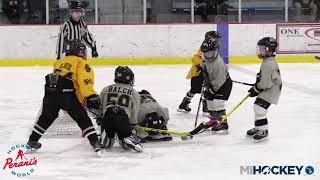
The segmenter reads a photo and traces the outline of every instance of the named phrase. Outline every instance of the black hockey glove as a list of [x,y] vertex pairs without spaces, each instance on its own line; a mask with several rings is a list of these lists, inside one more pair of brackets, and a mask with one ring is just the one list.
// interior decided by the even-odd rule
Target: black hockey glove
[[256,84],[248,90],[249,94],[250,97],[254,97],[261,93],[263,90],[258,88]]
[[99,109],[100,105],[100,100],[98,95],[94,94],[92,96],[91,94],[88,98],[87,96],[87,108]]
[[97,58],[98,57],[98,53],[96,47],[92,47],[92,56],[93,58]]
[[96,119],[96,122],[98,126],[102,126],[103,122],[103,118],[101,117],[97,117],[93,118]]
[[200,64],[194,66],[198,67],[197,68],[197,72],[201,74],[202,70],[202,68]]
[[216,93],[216,91],[215,91],[211,88],[209,88],[205,90],[203,94],[204,98],[207,99],[213,99],[213,98]]

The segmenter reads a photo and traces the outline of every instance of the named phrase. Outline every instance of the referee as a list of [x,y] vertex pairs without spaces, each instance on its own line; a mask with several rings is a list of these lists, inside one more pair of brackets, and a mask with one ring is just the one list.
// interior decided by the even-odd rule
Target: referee
[[77,39],[81,40],[83,42],[89,47],[91,48],[92,52],[92,57],[94,58],[98,57],[98,53],[96,47],[96,41],[94,40],[92,35],[88,30],[87,24],[80,18],[85,14],[84,9],[84,5],[82,2],[78,1],[71,1],[70,4],[70,19],[64,22],[65,23],[61,26],[60,31],[58,36],[57,49],[56,51],[57,55],[57,59],[58,61],[61,57],[64,52],[65,54],[65,43],[70,40]]

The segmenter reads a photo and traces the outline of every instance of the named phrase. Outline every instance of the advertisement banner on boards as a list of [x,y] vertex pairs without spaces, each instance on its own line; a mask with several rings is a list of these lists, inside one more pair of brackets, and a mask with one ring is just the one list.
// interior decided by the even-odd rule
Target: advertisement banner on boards
[[320,24],[277,24],[276,28],[277,40],[279,44],[278,51],[279,54],[298,54],[303,53],[301,54],[310,53],[320,53]]

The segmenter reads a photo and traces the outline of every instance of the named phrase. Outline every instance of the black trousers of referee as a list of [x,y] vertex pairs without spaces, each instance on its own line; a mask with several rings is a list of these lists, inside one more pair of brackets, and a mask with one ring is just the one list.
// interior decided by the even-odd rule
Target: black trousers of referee
[[71,118],[75,121],[81,129],[84,136],[87,137],[92,145],[98,141],[98,137],[95,129],[85,109],[79,101],[77,97],[71,80],[61,76],[57,76],[53,73],[46,76],[45,94],[43,100],[41,113],[33,129],[32,133],[29,138],[29,140],[34,141],[38,141],[41,137],[54,121],[58,117],[60,109],[67,111]]
[[109,138],[113,139],[115,136],[116,133],[120,141],[122,139],[130,136],[132,131],[132,128],[130,124],[129,119],[127,115],[124,110],[120,107],[115,106],[113,107],[109,107],[106,111],[103,118],[102,129],[106,132],[106,136]]

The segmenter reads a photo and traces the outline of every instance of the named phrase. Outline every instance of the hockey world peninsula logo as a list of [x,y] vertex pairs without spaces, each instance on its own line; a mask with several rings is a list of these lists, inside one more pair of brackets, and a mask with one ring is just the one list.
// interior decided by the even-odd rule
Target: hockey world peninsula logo
[[17,144],[15,145],[10,147],[6,152],[6,156],[7,158],[3,161],[1,161],[2,170],[8,172],[12,175],[18,177],[26,177],[32,175],[38,167],[38,159],[33,155],[35,154],[30,154],[24,153],[28,151],[27,149],[27,145],[25,144]]

